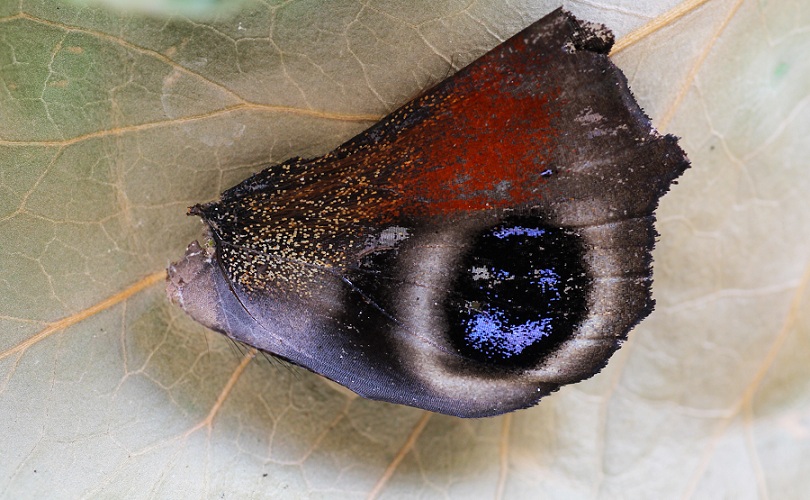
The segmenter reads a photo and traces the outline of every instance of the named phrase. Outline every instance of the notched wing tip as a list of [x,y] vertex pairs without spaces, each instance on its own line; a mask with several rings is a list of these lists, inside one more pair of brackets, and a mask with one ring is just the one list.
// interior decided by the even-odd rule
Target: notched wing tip
[[572,48],[575,52],[583,50],[607,55],[613,46],[615,41],[615,37],[612,31],[607,27],[600,23],[585,21],[578,18],[570,12],[561,8],[559,11],[561,16],[565,16],[567,22],[571,24],[572,28]]
[[666,134],[661,138],[667,146],[668,150],[664,155],[664,161],[671,167],[667,181],[666,189],[658,196],[660,197],[672,187],[686,170],[691,167],[691,163],[686,153],[681,146],[678,137],[672,134]]

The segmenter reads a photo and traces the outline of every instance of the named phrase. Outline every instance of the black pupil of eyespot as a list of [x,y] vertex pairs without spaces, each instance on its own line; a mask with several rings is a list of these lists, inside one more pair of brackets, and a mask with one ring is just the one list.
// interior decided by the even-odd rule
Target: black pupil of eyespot
[[452,292],[448,295],[445,306],[451,341],[464,357],[503,366],[531,367],[569,335],[585,315],[590,282],[583,263],[584,250],[580,236],[569,230],[538,223],[538,217],[512,217],[478,234],[469,252],[460,261]]

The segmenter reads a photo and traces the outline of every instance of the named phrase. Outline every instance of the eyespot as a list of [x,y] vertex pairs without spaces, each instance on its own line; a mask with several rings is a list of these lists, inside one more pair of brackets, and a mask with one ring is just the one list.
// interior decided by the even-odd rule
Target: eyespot
[[503,367],[535,367],[541,359],[570,334],[585,315],[590,284],[583,262],[582,240],[575,232],[545,224],[539,217],[512,217],[475,235],[469,251],[458,263],[456,275],[444,304],[451,342],[464,357]]

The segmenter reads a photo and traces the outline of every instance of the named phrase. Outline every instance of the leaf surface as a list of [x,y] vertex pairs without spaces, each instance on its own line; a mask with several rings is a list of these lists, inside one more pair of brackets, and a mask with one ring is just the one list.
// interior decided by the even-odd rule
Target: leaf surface
[[[184,215],[187,206],[213,198],[266,163],[326,152],[554,8],[556,3],[504,2],[242,2],[240,9],[208,18],[158,17],[55,2],[0,2],[0,420],[0,497],[260,497],[471,496],[536,497],[799,497],[810,476],[810,323],[807,287],[810,277],[810,140],[810,10],[797,2],[647,2],[637,7],[613,0],[564,4],[578,16],[608,24],[620,38],[614,58],[659,129],[679,135],[694,166],[661,202],[654,292],[658,306],[599,376],[551,395],[535,408],[492,419],[462,420],[355,398],[310,373],[251,356],[193,322],[164,298],[162,271],[201,231],[200,222]],[[638,37],[629,34],[649,22],[653,26]]]

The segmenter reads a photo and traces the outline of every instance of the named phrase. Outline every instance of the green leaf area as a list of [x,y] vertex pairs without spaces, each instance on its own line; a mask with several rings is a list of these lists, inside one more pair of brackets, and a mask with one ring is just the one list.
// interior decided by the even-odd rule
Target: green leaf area
[[660,204],[654,290],[658,306],[598,377],[560,390],[532,409],[485,420],[463,420],[357,398],[305,371],[251,356],[195,323],[165,299],[162,272],[202,230],[199,220],[185,216],[187,206],[210,199],[267,163],[324,153],[559,5],[550,1],[244,1],[222,13],[207,11],[205,18],[128,13],[118,7],[44,1],[0,1],[0,498],[359,498],[367,496],[445,498],[801,498],[810,488],[810,270],[810,5],[787,1],[571,1],[564,4],[578,16],[608,24],[620,37],[614,59],[626,73],[635,94],[660,129],[678,135],[694,165]]

